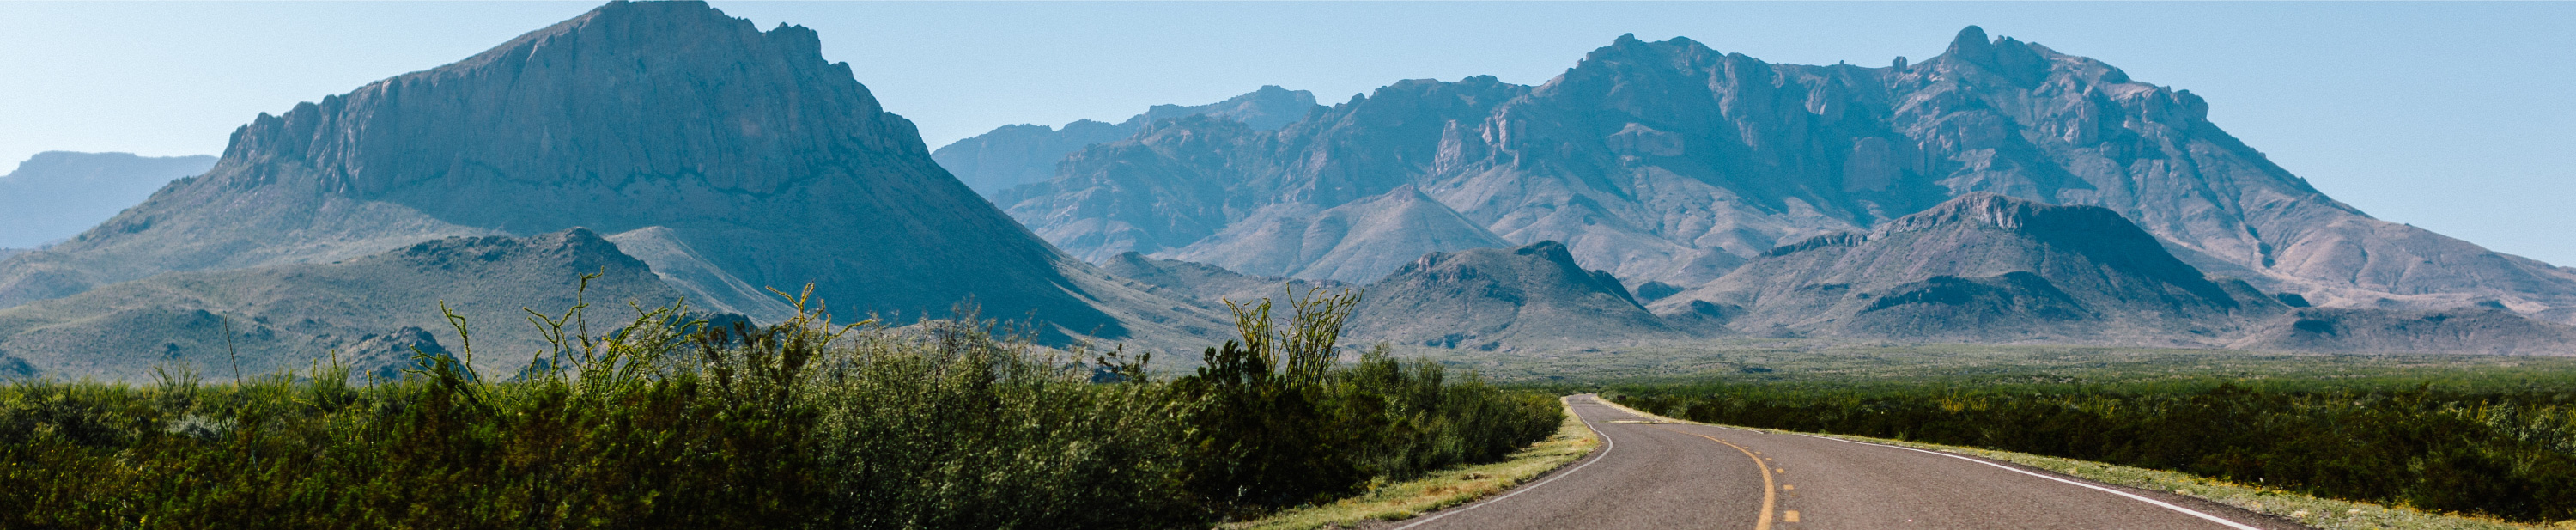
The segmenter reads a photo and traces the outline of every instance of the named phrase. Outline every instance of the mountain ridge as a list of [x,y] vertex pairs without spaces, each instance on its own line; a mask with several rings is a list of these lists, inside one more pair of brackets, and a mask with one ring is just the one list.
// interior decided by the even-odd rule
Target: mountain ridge
[[[646,256],[694,259],[723,275],[701,275],[700,293],[816,287],[816,295],[846,315],[935,316],[968,299],[992,314],[1037,318],[1052,342],[1089,338],[1167,344],[1217,320],[1131,289],[1031,234],[938,166],[910,121],[885,111],[846,64],[825,61],[815,32],[785,23],[766,32],[699,2],[616,2],[514,39],[450,65],[396,76],[257,119],[238,130],[214,170],[170,184],[144,203],[60,245],[0,260],[0,308],[171,272],[227,270],[347,259],[445,237],[520,235],[583,227],[620,235],[648,229],[689,252],[649,252]],[[688,262],[654,264],[678,273]]]
[[[2380,221],[2331,198],[2208,121],[2208,102],[2192,92],[2135,81],[2115,66],[2007,37],[1991,37],[1974,26],[1962,30],[1942,56],[1879,67],[1776,65],[1681,38],[1650,43],[1625,34],[1540,86],[1510,85],[1487,78],[1400,81],[1272,131],[1247,131],[1187,120],[1071,155],[1055,179],[996,198],[1013,216],[1075,255],[1095,259],[1130,249],[1161,258],[1245,223],[1280,223],[1279,211],[1306,219],[1337,206],[1409,185],[1511,244],[1564,241],[1580,261],[1632,280],[1688,287],[1706,283],[1773,248],[1825,233],[1861,231],[1968,193],[1989,192],[2055,204],[2103,206],[2133,221],[2194,267],[2330,306],[2441,309],[2494,300],[2521,313],[2566,318],[2576,301],[2576,273],[2408,226]],[[1092,204],[1139,204],[1154,208],[1085,209]],[[1263,271],[1295,273],[1306,264],[1294,263]]]

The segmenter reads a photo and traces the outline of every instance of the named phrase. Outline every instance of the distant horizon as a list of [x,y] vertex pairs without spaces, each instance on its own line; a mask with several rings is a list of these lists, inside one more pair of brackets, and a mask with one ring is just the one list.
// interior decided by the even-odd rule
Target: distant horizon
[[[1967,25],[2113,64],[2141,81],[2193,91],[2212,102],[2211,120],[2334,197],[2384,220],[2413,224],[2501,251],[2563,265],[2576,264],[2576,248],[2554,234],[2576,228],[2576,152],[2576,104],[2555,92],[2576,74],[2551,67],[2576,39],[2549,26],[2576,17],[2576,4],[1702,3],[713,3],[768,30],[784,21],[819,31],[827,58],[848,62],[888,110],[913,120],[931,149],[1011,123],[1059,126],[1080,119],[1116,122],[1156,104],[1205,104],[1268,85],[1311,91],[1327,106],[1401,79],[1493,75],[1511,84],[1541,84],[1624,32],[1649,41],[1685,37],[1772,63],[1884,65],[1898,55],[1918,62],[1940,53],[1954,32]],[[26,74],[0,84],[0,145],[0,171],[43,151],[130,152],[145,156],[219,155],[232,130],[250,119],[396,75],[436,67],[593,8],[590,2],[542,3],[0,4],[0,71]]]

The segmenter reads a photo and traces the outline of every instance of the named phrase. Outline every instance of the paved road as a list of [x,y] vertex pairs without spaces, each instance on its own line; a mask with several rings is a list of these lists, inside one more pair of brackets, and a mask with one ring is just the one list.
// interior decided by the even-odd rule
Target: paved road
[[1528,485],[1488,500],[1385,525],[1406,530],[1457,529],[1662,529],[1701,528],[1750,529],[2296,529],[2304,526],[2224,505],[2166,493],[2094,483],[2011,464],[1912,449],[1800,435],[1769,433],[1691,424],[1656,423],[1603,404],[1589,395],[1570,398],[1572,410],[1606,438],[1592,455]]

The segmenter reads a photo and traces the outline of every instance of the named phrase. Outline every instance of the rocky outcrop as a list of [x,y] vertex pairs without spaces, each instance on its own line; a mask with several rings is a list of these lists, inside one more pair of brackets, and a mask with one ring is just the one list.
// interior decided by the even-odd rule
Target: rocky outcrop
[[1768,335],[1807,335],[1980,342],[2024,341],[2179,346],[2207,345],[2287,310],[2284,305],[2235,281],[2212,279],[2166,252],[2158,240],[2112,211],[2097,207],[2051,205],[1979,192],[1891,221],[1868,233],[1821,236],[1775,249],[1706,285],[1654,302],[1656,310],[1681,322],[1721,326],[1732,332]]
[[1114,340],[1178,334],[1173,326],[1215,322],[1209,314],[1168,314],[1171,302],[1131,290],[1040,240],[939,168],[909,121],[885,111],[845,64],[825,61],[815,32],[787,24],[765,32],[698,2],[614,2],[576,18],[526,34],[461,62],[392,78],[258,119],[236,132],[222,159],[206,174],[173,183],[144,203],[59,246],[0,262],[0,308],[75,294],[98,286],[176,271],[220,270],[349,259],[440,237],[544,233],[581,225],[612,234],[654,228],[655,240],[679,245],[688,257],[733,280],[706,275],[700,293],[816,285],[816,295],[844,314],[935,315],[970,297],[989,314],[1039,318],[1057,340],[1073,333]]
[[1265,86],[1255,91],[1212,104],[1192,106],[1155,105],[1143,113],[1116,124],[1081,119],[1058,129],[1043,125],[1024,124],[1003,126],[985,134],[960,140],[932,152],[936,161],[976,191],[990,197],[1015,186],[1052,179],[1061,160],[1087,146],[1124,139],[1156,121],[1202,115],[1240,122],[1255,130],[1273,130],[1300,119],[1318,107],[1312,93],[1273,86]]
[[1617,278],[1604,271],[1586,270],[1577,265],[1565,246],[1550,240],[1511,249],[1479,249],[1428,254],[1365,288],[1363,300],[1352,319],[1350,335],[1358,342],[1386,342],[1403,345],[1495,351],[1582,347],[1687,338],[1639,305]]
[[[151,193],[174,179],[203,173],[216,162],[213,156],[146,157],[125,153],[85,153],[56,151],[40,153],[18,164],[14,171],[0,177],[0,248],[32,248],[69,238],[145,200]],[[13,252],[0,250],[0,260]]]
[[[337,351],[356,372],[396,376],[411,363],[410,349],[464,354],[441,310],[442,306],[470,319],[474,362],[483,374],[512,373],[545,344],[521,308],[558,314],[574,305],[577,294],[590,301],[595,332],[633,317],[625,308],[629,302],[653,308],[676,300],[682,295],[659,280],[648,266],[590,230],[574,229],[530,237],[454,237],[336,262],[267,266],[242,270],[167,274],[0,310],[0,353],[25,360],[40,374],[139,381],[150,379],[155,365],[180,364],[217,379],[230,379],[236,354],[243,375],[312,367]],[[579,277],[597,273],[583,293]]]
[[[1637,281],[1695,288],[1774,248],[1826,233],[1862,231],[1963,195],[1984,192],[2055,204],[2097,206],[2127,218],[2194,267],[2325,306],[2437,309],[2490,300],[2535,316],[2576,305],[2576,273],[2400,224],[2378,221],[2323,194],[2207,120],[2208,102],[2193,93],[2136,81],[2116,67],[1970,27],[1939,58],[1885,67],[1780,65],[1711,49],[1688,38],[1649,43],[1625,35],[1539,87],[1512,85],[1486,78],[1402,81],[1269,132],[1184,120],[1073,154],[1054,179],[998,198],[1012,215],[1073,254],[1097,258],[1129,250],[1166,258],[1225,234],[1288,225],[1408,186],[1507,242],[1563,241],[1579,262]],[[1295,272],[1313,264],[1293,261],[1263,270]]]

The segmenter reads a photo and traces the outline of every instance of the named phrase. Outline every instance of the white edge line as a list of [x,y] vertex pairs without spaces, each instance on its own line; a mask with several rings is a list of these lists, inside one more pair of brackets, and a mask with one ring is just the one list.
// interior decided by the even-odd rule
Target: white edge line
[[1998,464],[1984,460],[1961,455],[1900,446],[1850,440],[1838,438],[1803,434],[1798,435],[1856,444],[1876,446],[1907,450],[1960,459],[2027,475],[2110,493],[2219,523],[2238,530],[2262,530],[2255,527],[2232,521],[2213,515],[2131,493],[2028,471]]
[[1603,459],[1615,448],[1615,441],[1605,432],[1593,427],[1592,422],[1577,414],[1576,418],[1603,440],[1603,446],[1600,452],[1581,464],[1538,482],[1518,487],[1503,495],[1447,510],[1398,527],[1392,530],[1407,530],[1447,516],[1463,512],[1488,505],[1534,489],[1570,475]]

